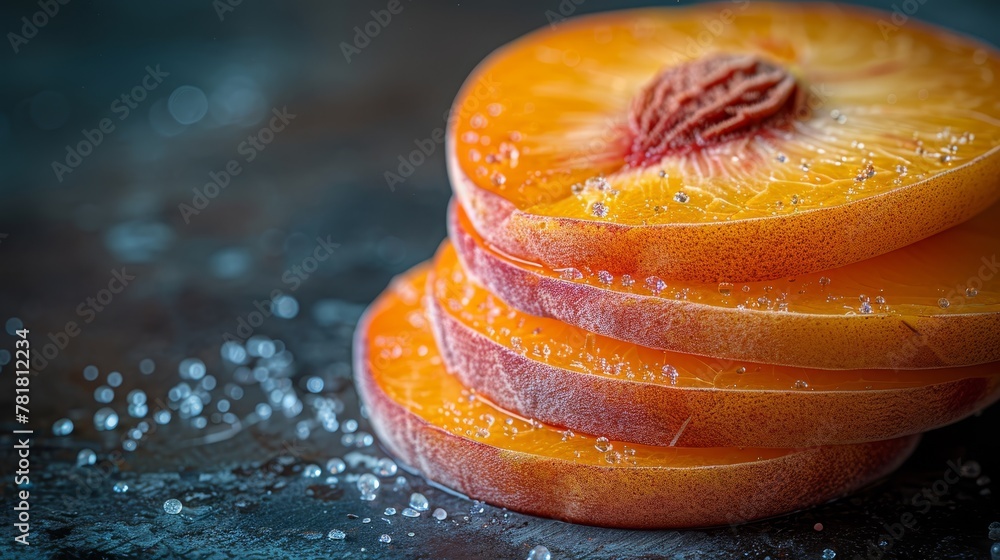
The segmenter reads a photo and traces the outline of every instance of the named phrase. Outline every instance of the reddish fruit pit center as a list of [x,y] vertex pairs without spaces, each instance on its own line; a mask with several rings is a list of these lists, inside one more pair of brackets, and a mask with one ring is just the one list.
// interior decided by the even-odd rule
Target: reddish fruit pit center
[[628,117],[633,139],[626,161],[633,166],[656,165],[665,155],[698,149],[756,133],[767,127],[779,126],[788,122],[795,113],[799,88],[794,78],[784,69],[752,55],[714,54],[663,71],[644,87],[633,100]]

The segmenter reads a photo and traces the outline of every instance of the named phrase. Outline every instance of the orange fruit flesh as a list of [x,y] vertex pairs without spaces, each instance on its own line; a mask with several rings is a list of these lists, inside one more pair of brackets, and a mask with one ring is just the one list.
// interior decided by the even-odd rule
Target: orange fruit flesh
[[972,219],[924,240],[871,259],[830,270],[770,281],[739,283],[707,283],[631,277],[598,270],[555,269],[508,256],[479,236],[462,208],[453,204],[449,218],[451,235],[469,272],[513,306],[533,314],[548,316],[619,339],[647,346],[716,357],[820,368],[920,368],[976,364],[1000,360],[1000,261],[996,258],[1000,240],[1000,203]]
[[863,444],[812,447],[803,449],[691,448],[638,445],[563,432],[504,411],[462,386],[444,369],[421,303],[428,268],[424,265],[395,280],[388,290],[369,308],[355,338],[356,381],[376,433],[391,452],[429,478],[475,498],[518,511],[576,522],[605,526],[644,528],[689,527],[742,523],[816,505],[851,492],[894,470],[913,450],[918,440],[916,436]]
[[863,391],[917,387],[976,377],[1000,377],[1000,364],[992,363],[973,366],[919,370],[892,370],[874,369],[824,370],[715,359],[690,354],[654,349],[592,333],[557,320],[533,316],[516,310],[485,289],[470,281],[451,244],[446,242],[438,252],[431,289],[445,311],[469,328],[481,333],[497,344],[550,366],[580,373],[666,386],[750,390]]
[[459,225],[502,259],[517,263],[537,274],[624,293],[636,293],[664,299],[696,303],[721,309],[743,309],[777,313],[782,312],[829,317],[860,315],[938,316],[1000,313],[1000,203],[995,205],[968,221],[929,238],[874,258],[833,269],[769,281],[733,283],[708,283],[662,279],[662,284],[642,278],[602,275],[599,270],[555,269],[509,256],[492,247],[476,233],[465,212],[457,208]]
[[[427,272],[425,267],[397,281],[390,293],[370,311],[368,354],[378,367],[372,368],[373,380],[388,397],[428,423],[455,435],[500,448],[584,464],[607,465],[606,452],[599,451],[596,437],[579,433],[567,438],[562,430],[538,423],[501,409],[462,385],[456,378],[446,372],[430,328],[429,320],[421,304]],[[616,466],[666,466],[678,468],[733,464],[779,457],[793,453],[793,449],[757,448],[691,448],[646,446],[611,440],[607,445],[623,452]]]
[[[480,65],[458,97],[449,136],[450,169],[456,193],[483,235],[516,256],[559,266],[600,267],[615,273],[658,273],[678,279],[739,280],[771,278],[837,266],[897,248],[965,220],[998,198],[996,173],[1000,168],[1000,105],[994,80],[1000,69],[1000,58],[992,48],[915,21],[896,29],[887,41],[878,22],[889,14],[830,5],[754,3],[630,11],[584,18],[529,35],[503,48]],[[627,163],[636,132],[628,125],[633,99],[659,72],[722,53],[749,54],[785,69],[796,81],[804,100],[788,126],[752,130],[729,141],[674,153],[635,166]]]

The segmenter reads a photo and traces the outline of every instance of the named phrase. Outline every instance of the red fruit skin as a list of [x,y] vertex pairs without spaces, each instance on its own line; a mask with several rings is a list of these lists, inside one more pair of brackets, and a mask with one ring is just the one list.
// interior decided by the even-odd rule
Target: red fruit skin
[[428,306],[438,345],[450,372],[499,406],[542,422],[612,439],[650,445],[690,447],[795,447],[869,442],[916,434],[961,420],[1000,399],[1000,376],[973,377],[919,387],[862,391],[755,390],[678,387],[570,371],[535,360],[499,344],[452,317],[429,289]]
[[497,448],[458,436],[432,425],[390,398],[379,386],[372,372],[369,351],[369,310],[359,325],[354,341],[355,381],[376,435],[392,454],[428,478],[473,498],[516,511],[573,522],[607,527],[652,529],[735,525],[811,507],[842,496],[874,482],[897,468],[914,451],[919,435],[863,444],[806,448],[778,458],[738,464],[692,468],[599,466]]

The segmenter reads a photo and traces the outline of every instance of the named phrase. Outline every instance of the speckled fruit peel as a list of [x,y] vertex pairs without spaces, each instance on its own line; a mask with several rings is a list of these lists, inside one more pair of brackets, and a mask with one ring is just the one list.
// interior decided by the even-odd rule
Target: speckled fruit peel
[[436,337],[448,370],[491,402],[529,418],[581,432],[601,434],[612,439],[646,444],[691,447],[799,447],[883,440],[922,432],[960,420],[1000,398],[1000,364],[926,370],[819,370],[704,358],[689,354],[655,350],[601,336],[555,320],[535,317],[512,309],[487,290],[470,281],[449,242],[440,248],[428,280],[428,307]]
[[868,484],[897,468],[916,446],[917,436],[871,443],[791,449],[657,447],[630,444],[579,434],[570,434],[508,413],[475,395],[444,369],[422,302],[427,269],[424,265],[397,279],[365,313],[355,339],[355,372],[357,385],[372,424],[382,443],[395,455],[428,478],[474,498],[521,512],[592,525],[635,528],[674,528],[736,524],[802,509],[842,496]]
[[453,203],[449,215],[449,235],[464,265],[473,276],[511,306],[537,316],[553,318],[601,335],[646,346],[724,359],[824,369],[910,369],[964,366],[1000,361],[1000,203],[967,222],[919,242],[878,257],[831,270],[772,281],[726,284],[631,279],[597,271],[561,271],[527,264],[493,249],[477,234],[461,208]]
[[879,21],[892,21],[892,14],[833,4],[753,2],[616,12],[574,19],[534,32],[494,52],[472,73],[456,100],[447,135],[448,167],[453,189],[478,232],[499,251],[539,265],[695,282],[750,282],[813,273],[888,253],[965,221],[1000,198],[1000,92],[994,80],[1000,73],[1000,56],[992,47],[913,20],[888,32]]

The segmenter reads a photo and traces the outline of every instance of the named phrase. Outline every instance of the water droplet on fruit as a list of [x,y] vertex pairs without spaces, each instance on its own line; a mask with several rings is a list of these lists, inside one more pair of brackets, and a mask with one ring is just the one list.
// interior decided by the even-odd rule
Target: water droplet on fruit
[[662,375],[668,379],[671,385],[676,385],[679,375],[679,374],[675,367],[671,365],[664,365],[661,370]]
[[981,467],[979,463],[975,461],[967,461],[962,463],[959,470],[961,475],[966,478],[974,478],[978,477],[981,473]]
[[613,448],[613,444],[611,444],[608,438],[602,436],[597,438],[595,442],[595,448],[599,451],[603,453],[609,451]]
[[567,280],[578,280],[582,278],[583,274],[578,269],[570,267],[558,270],[560,274],[560,278]]
[[978,291],[976,288],[970,287],[966,289],[966,295],[967,297],[972,298],[978,295]]
[[591,207],[591,212],[594,216],[599,217],[606,217],[608,213],[608,209],[606,205],[600,202],[594,202]]
[[938,301],[939,308],[946,309],[950,307],[950,301],[946,298],[940,298]]
[[744,374],[746,371],[746,367],[742,366],[741,366],[736,369],[736,373],[739,374]]
[[806,381],[802,380],[798,380],[794,383],[793,387],[797,389],[805,389],[809,387],[808,383]]
[[655,294],[661,293],[666,287],[666,282],[659,278],[655,276],[646,277],[645,284],[648,289]]
[[818,281],[821,286],[826,286],[830,285],[831,281],[831,279],[827,277],[823,276],[821,277],[820,277]]
[[675,202],[682,203],[687,203],[690,199],[689,195],[681,191],[680,191],[675,194],[673,198]]
[[727,297],[731,295],[733,287],[733,283],[723,282],[718,285],[718,291],[722,296]]
[[862,302],[859,309],[860,313],[865,314],[871,314],[873,311],[871,304],[869,302],[865,301],[866,302]]
[[611,273],[607,271],[601,270],[597,274],[598,281],[602,284],[606,285],[610,285],[613,281],[614,277]]

